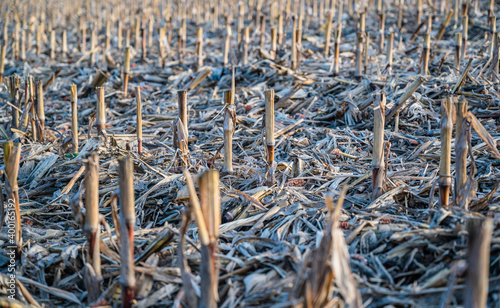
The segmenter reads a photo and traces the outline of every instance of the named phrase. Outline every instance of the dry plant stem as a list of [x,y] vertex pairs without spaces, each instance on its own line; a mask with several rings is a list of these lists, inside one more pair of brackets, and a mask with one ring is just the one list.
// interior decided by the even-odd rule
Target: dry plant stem
[[451,185],[451,142],[453,126],[452,111],[452,98],[448,97],[443,100],[441,107],[441,148],[440,171],[439,187],[440,199],[440,205],[446,208],[449,204],[449,197]]
[[77,86],[73,84],[72,86],[71,84],[71,97],[72,101],[71,106],[72,115],[71,113],[72,124],[73,146],[73,153],[78,153],[79,140],[78,127],[78,101],[77,90]]
[[130,47],[126,47],[125,49],[124,62],[124,72],[123,91],[123,95],[126,97],[128,94],[128,83],[130,68]]
[[197,30],[197,35],[196,48],[198,69],[200,69],[203,65],[203,28],[201,27],[200,26]]
[[3,81],[4,71],[4,66],[6,54],[6,46],[4,45],[2,45],[0,53],[0,83],[1,85]]
[[295,32],[296,26],[296,22],[297,22],[295,17],[292,17],[293,21],[292,31],[291,58],[291,68],[292,70],[296,70],[297,68],[297,45],[296,30]]
[[67,51],[68,51],[67,46],[67,31],[65,30],[63,30],[62,35],[62,57],[66,57]]
[[19,188],[17,182],[21,150],[21,144],[15,144],[11,141],[6,141],[3,146],[4,152],[4,158],[5,170],[6,176],[9,182],[10,188],[10,192],[8,191],[9,198],[13,199],[14,203],[15,215],[15,219],[14,238],[16,249],[15,253],[16,255],[16,259],[20,261],[22,245],[22,240],[21,217],[19,199]]
[[456,33],[455,36],[455,69],[458,71],[460,68],[461,57],[462,51],[462,33]]
[[384,190],[385,169],[384,156],[384,137],[385,115],[385,105],[386,101],[385,94],[381,93],[377,98],[374,107],[374,117],[373,140],[373,151],[372,166],[373,170],[372,175],[372,200],[376,199],[383,194]]
[[201,209],[209,236],[209,244],[201,246],[201,267],[200,272],[202,289],[201,290],[201,296],[200,307],[213,308],[217,307],[218,295],[218,267],[216,258],[217,246],[217,242],[219,235],[219,228],[221,220],[220,211],[219,173],[215,170],[210,170],[203,173],[201,176],[199,185],[200,189],[200,195]]
[[52,30],[50,33],[50,57],[51,59],[55,59],[56,38],[56,34],[55,30]]
[[97,34],[95,29],[93,29],[91,33],[91,44],[90,48],[91,52],[90,59],[90,65],[92,68],[95,64],[96,53],[95,50],[97,42]]
[[494,38],[496,34],[496,18],[495,16],[491,16],[490,19],[490,33],[489,33],[491,38],[490,41],[491,41],[490,45],[489,52],[490,57],[493,57],[493,55],[495,47],[495,40]]
[[466,135],[462,133],[463,128],[466,124],[465,119],[467,115],[467,109],[468,105],[467,100],[462,97],[458,100],[456,108],[456,119],[455,142],[455,149],[456,153],[455,168],[456,172],[455,179],[455,204],[457,205],[461,203],[464,196],[460,196],[460,192],[465,185],[467,178],[467,159],[468,145]]
[[454,12],[453,10],[450,10],[443,23],[436,38],[437,41],[441,40],[442,36],[443,36],[446,29],[449,23],[450,22]]
[[99,156],[94,153],[87,157],[85,183],[85,206],[86,210],[84,230],[87,238],[88,248],[88,257],[99,281],[102,281],[101,272],[100,249],[99,242],[100,244],[99,211]]
[[242,62],[243,66],[249,65],[248,64],[248,56],[249,48],[250,36],[249,27],[245,27],[242,31],[243,31],[243,39],[242,43],[243,51],[243,58]]
[[332,22],[333,17],[331,13],[328,16],[327,27],[326,25],[325,36],[325,40],[324,55],[325,57],[328,56],[329,52],[330,36],[331,36]]
[[481,219],[483,218],[470,218],[467,225],[469,237],[467,261],[468,265],[465,292],[465,297],[464,308],[472,308],[487,307],[490,261],[490,247],[493,228],[493,223],[491,218]]
[[120,221],[121,233],[120,240],[121,244],[120,249],[121,262],[120,263],[120,283],[122,290],[122,307],[128,308],[132,306],[134,295],[135,284],[134,261],[134,233],[135,217],[133,175],[133,159],[128,155],[119,159],[119,176],[120,198],[121,211],[120,212]]
[[223,172],[231,174],[233,173],[232,158],[232,140],[234,132],[236,116],[236,109],[232,101],[232,90],[224,92],[224,99],[226,106],[224,117],[223,129],[224,135],[224,159]]
[[140,30],[141,36],[141,46],[142,52],[141,57],[141,61],[144,63],[147,57],[147,51],[146,36],[146,32],[144,28],[142,26]]
[[31,104],[30,106],[31,131],[33,139],[36,142],[38,139],[37,129],[36,124],[35,115],[36,117],[35,108],[35,84],[34,80],[31,76],[29,79],[29,88]]
[[281,46],[283,42],[283,16],[281,13],[278,18],[278,24],[277,35],[278,45]]
[[384,14],[380,14],[380,34],[379,49],[382,53],[384,47],[384,43],[385,33],[384,35],[385,29],[385,23],[386,15]]
[[141,90],[140,86],[136,86],[136,101],[137,115],[136,119],[137,123],[137,130],[138,150],[138,154],[141,155],[142,153],[142,111],[141,94]]
[[269,90],[265,91],[265,136],[267,159],[269,175],[267,181],[269,184],[273,184],[275,180],[272,166],[274,162],[275,141],[274,132],[274,89]]
[[98,135],[101,135],[103,130],[105,130],[106,126],[106,113],[105,102],[104,87],[100,87],[96,88],[97,107],[96,118],[96,123],[97,131]]
[[421,77],[423,76],[418,76],[412,83],[408,88],[389,111],[386,115],[386,120],[390,119],[393,116],[400,111],[407,99],[411,97],[416,90],[425,82],[425,78]]
[[272,28],[271,31],[271,54],[274,60],[275,58],[276,60],[277,50],[277,30],[276,28]]
[[265,20],[265,15],[261,15],[260,24],[260,48],[263,49],[264,49],[265,45],[265,24],[266,18]]
[[467,53],[468,29],[469,19],[467,15],[466,15],[462,17],[462,43],[462,59],[466,59]]
[[188,112],[187,95],[187,91],[183,90],[179,90],[181,91],[178,91],[178,99],[179,117],[182,122],[186,138],[188,138]]
[[426,75],[429,73],[428,68],[429,61],[430,47],[430,34],[425,34],[424,37],[424,41],[422,57],[422,61],[421,74]]
[[224,46],[223,65],[226,66],[228,65],[229,61],[228,62],[229,56],[230,44],[231,32],[231,28],[229,24],[226,27],[225,41]]
[[37,81],[37,92],[36,90],[37,98],[37,116],[39,120],[42,130],[44,129],[45,125],[45,118],[44,103],[43,90],[43,86],[42,81]]
[[389,35],[387,42],[387,57],[386,55],[387,61],[387,72],[389,75],[392,74],[393,55],[394,36],[394,32],[391,32]]

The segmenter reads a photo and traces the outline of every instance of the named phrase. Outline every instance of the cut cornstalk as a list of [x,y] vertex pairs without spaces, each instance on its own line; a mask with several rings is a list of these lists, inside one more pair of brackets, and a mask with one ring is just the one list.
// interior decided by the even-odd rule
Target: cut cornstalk
[[183,90],[179,90],[177,94],[178,94],[178,99],[179,117],[183,124],[184,131],[186,135],[186,138],[188,138],[188,112],[187,95],[187,91]]
[[261,16],[260,23],[260,48],[263,49],[264,49],[265,45],[265,15],[262,14]]
[[380,16],[380,33],[379,49],[382,53],[384,47],[385,29],[385,23],[386,15],[382,13],[382,14],[378,15]]
[[62,35],[62,57],[65,58],[68,50],[67,45],[67,34],[66,30],[63,30]]
[[275,58],[276,60],[277,50],[277,30],[276,28],[272,28],[271,31],[271,54],[274,60]]
[[96,122],[97,131],[98,135],[102,134],[106,127],[106,113],[105,100],[104,87],[99,87],[97,89],[96,87],[97,101]]
[[121,230],[120,243],[121,241],[120,252],[121,259],[120,266],[120,282],[122,293],[122,307],[127,308],[131,307],[134,299],[135,280],[134,263],[134,232],[135,218],[133,174],[133,159],[128,155],[119,159],[119,177],[120,199],[121,210],[120,215],[120,226]]
[[385,170],[384,155],[384,137],[385,115],[385,105],[386,101],[385,94],[381,93],[377,98],[374,105],[374,117],[373,140],[373,149],[372,166],[373,170],[372,175],[372,200],[377,199],[384,191]]
[[130,47],[126,47],[125,49],[124,58],[124,62],[123,81],[123,95],[126,97],[128,93],[128,85],[130,69]]
[[71,97],[72,101],[71,106],[72,115],[71,113],[72,125],[73,148],[73,153],[78,153],[79,140],[78,127],[78,102],[77,87],[74,83],[72,86],[71,84]]
[[[94,277],[85,278],[88,280],[102,282],[100,252],[100,238],[99,215],[99,156],[93,152],[87,159],[86,165],[85,188],[85,207],[86,211],[85,218],[84,231],[87,238],[88,250],[88,259],[91,266],[92,266]],[[100,293],[100,289],[99,285],[87,285],[89,295],[89,302],[96,300]]]
[[430,46],[430,34],[425,34],[424,36],[424,40],[422,58],[422,64],[420,73],[424,75],[428,74],[429,73],[428,66],[429,62]]
[[331,13],[330,12],[328,16],[327,25],[325,31],[325,40],[324,55],[325,57],[328,56],[329,52],[329,48],[330,40],[332,25],[332,20],[333,18]]
[[450,22],[454,12],[453,10],[450,10],[443,23],[436,38],[437,41],[441,40],[441,39],[444,34],[444,33]]
[[297,20],[296,20],[295,16],[292,17],[293,21],[292,27],[292,31],[291,58],[291,68],[292,70],[296,70],[297,68],[297,41],[295,27],[296,29],[296,24]]
[[50,33],[50,57],[51,59],[55,59],[56,45],[56,34],[55,30],[52,30]]
[[[455,204],[457,205],[461,204],[464,197],[461,192],[465,185],[467,180],[467,162],[468,144],[466,130],[466,124],[467,110],[468,104],[466,99],[462,97],[459,98],[456,108],[456,119],[455,142],[455,150],[456,154],[455,167],[456,172],[455,179]],[[468,206],[466,200],[465,202],[466,209]]]
[[468,32],[468,28],[469,20],[468,15],[464,15],[462,18],[462,43],[462,59],[465,59],[467,54],[467,50]]
[[455,68],[458,72],[460,68],[461,57],[462,51],[461,52],[462,46],[462,33],[456,33],[455,36]]
[[440,197],[440,205],[446,208],[449,204],[449,197],[451,185],[451,142],[453,126],[452,111],[452,98],[448,97],[443,100],[441,107],[441,146],[440,169],[439,189]]
[[249,50],[250,36],[249,27],[246,27],[242,29],[242,39],[241,43],[242,51],[242,63],[244,66],[248,65],[248,56]]
[[281,46],[283,42],[283,15],[281,14],[279,14],[278,19],[278,24],[277,35],[278,45],[280,45]]
[[140,86],[136,86],[136,97],[137,119],[136,117],[137,125],[137,129],[138,149],[138,154],[141,155],[142,153],[142,111],[141,94],[141,90]]
[[269,90],[265,91],[265,140],[266,146],[265,151],[267,154],[268,174],[267,183],[271,185],[275,182],[274,173],[274,157],[275,147],[274,124],[274,89]]
[[340,2],[339,5],[337,28],[334,35],[335,35],[334,40],[335,38],[334,45],[334,55],[333,74],[334,76],[338,76],[339,72],[340,60],[339,58],[340,52],[341,35],[342,31],[342,23],[341,19],[342,15],[342,2]]
[[217,302],[219,298],[218,293],[218,280],[219,272],[217,263],[216,253],[218,249],[217,245],[217,241],[219,237],[219,230],[221,219],[219,181],[219,174],[217,170],[211,170],[204,172],[201,176],[199,185],[200,205],[209,238],[209,244],[205,246],[202,242],[201,253],[201,267],[200,271],[201,281],[201,296],[200,307],[213,308],[217,307]]
[[223,65],[226,66],[228,65],[229,61],[230,42],[231,36],[231,29],[230,24],[227,24],[226,26],[225,37],[224,50],[223,61]]
[[203,65],[203,29],[204,28],[200,27],[197,29],[197,33],[196,48],[197,57],[198,63],[197,61],[198,67],[196,68],[200,69]]
[[224,161],[223,172],[231,174],[233,173],[232,158],[232,140],[235,128],[236,122],[236,109],[233,100],[232,95],[233,97],[232,90],[224,92],[224,99],[226,106],[224,117],[223,129],[224,133]]
[[6,83],[9,94],[10,99],[12,106],[11,110],[12,114],[12,120],[11,124],[13,128],[18,129],[19,127],[19,107],[18,109],[19,104],[18,99],[19,101],[19,78],[17,75],[13,75],[8,78],[7,77]]
[[388,34],[387,47],[387,52],[386,56],[387,62],[387,72],[390,76],[392,73],[393,53],[394,36],[394,32],[390,32],[392,33]]
[[4,75],[4,68],[6,53],[6,45],[2,45],[1,47],[0,56],[0,84],[2,84]]
[[43,85],[42,81],[37,81],[37,87],[36,91],[37,99],[37,116],[39,120],[42,131],[43,130],[45,126],[45,113],[44,104],[43,89]]
[[467,224],[468,236],[468,247],[467,260],[468,265],[465,290],[465,295],[464,308],[487,307],[488,297],[488,292],[490,265],[490,250],[492,233],[494,228],[492,218],[486,218],[486,219],[473,217],[469,219]]
[[21,150],[21,145],[18,143],[14,144],[12,141],[8,141],[3,144],[5,172],[9,185],[6,185],[7,195],[14,203],[15,218],[14,239],[16,249],[15,251],[16,259],[20,260],[21,255],[22,241],[21,216],[19,198],[19,188],[17,183]]

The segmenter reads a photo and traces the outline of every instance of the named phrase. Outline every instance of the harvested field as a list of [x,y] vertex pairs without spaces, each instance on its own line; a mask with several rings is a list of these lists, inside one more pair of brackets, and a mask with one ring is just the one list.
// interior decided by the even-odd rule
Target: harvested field
[[150,0],[28,1],[1,1],[0,110],[1,167],[0,307],[407,307],[500,307],[500,151],[499,37],[495,1],[431,1],[253,0]]

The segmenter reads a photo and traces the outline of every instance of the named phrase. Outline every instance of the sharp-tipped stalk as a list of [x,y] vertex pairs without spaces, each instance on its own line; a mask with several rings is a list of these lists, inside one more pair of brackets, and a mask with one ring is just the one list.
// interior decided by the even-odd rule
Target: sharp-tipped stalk
[[120,282],[122,293],[122,307],[127,308],[131,307],[133,302],[135,285],[134,260],[134,234],[135,216],[134,197],[133,174],[133,162],[131,156],[125,156],[119,159],[119,176],[120,198],[121,211],[120,214],[120,226],[121,230],[120,243],[121,241],[120,251],[121,261]]
[[275,182],[274,173],[274,166],[273,168],[274,160],[275,145],[274,126],[274,89],[269,90],[265,91],[265,147],[265,151],[267,154],[268,173],[268,177],[266,182],[271,185]]
[[130,69],[130,47],[126,47],[125,49],[124,56],[124,62],[123,81],[123,95],[126,97],[128,94],[128,85]]
[[182,122],[186,136],[186,139],[189,135],[188,130],[188,112],[187,95],[187,91],[183,90],[179,91],[178,92],[178,99],[179,117]]
[[452,114],[451,115],[452,107],[452,98],[450,97],[444,99],[441,106],[441,148],[440,171],[439,187],[440,197],[440,203],[442,207],[447,207],[449,204],[449,197],[451,185],[451,142],[453,125]]
[[101,135],[103,130],[105,130],[106,126],[106,113],[105,100],[104,87],[100,87],[96,88],[97,107],[96,118],[96,123],[97,131],[98,135]]
[[[101,271],[100,248],[99,206],[99,158],[97,154],[91,154],[87,159],[86,167],[85,186],[85,205],[86,211],[84,229],[87,238],[88,252],[88,258],[96,277],[92,277],[85,278],[89,281],[95,280],[100,283],[102,280]],[[87,285],[89,294],[89,302],[96,300],[100,293],[100,285]]]
[[140,86],[136,86],[136,95],[137,119],[136,117],[137,123],[137,129],[138,149],[138,154],[141,155],[142,153],[142,111],[141,94],[141,90]]
[[71,113],[72,125],[73,149],[73,153],[78,153],[79,140],[78,127],[78,102],[77,87],[75,84],[71,85],[71,97],[72,101],[71,103],[71,107],[72,115]]
[[381,93],[377,98],[374,105],[374,117],[373,140],[373,149],[372,166],[373,170],[372,175],[372,199],[374,200],[384,193],[385,168],[384,157],[384,144],[385,110],[385,105],[386,101],[385,94]]
[[233,172],[232,159],[232,140],[236,123],[236,109],[233,100],[232,90],[224,92],[224,99],[226,106],[224,117],[223,132],[224,130],[224,162],[223,171],[230,174]]

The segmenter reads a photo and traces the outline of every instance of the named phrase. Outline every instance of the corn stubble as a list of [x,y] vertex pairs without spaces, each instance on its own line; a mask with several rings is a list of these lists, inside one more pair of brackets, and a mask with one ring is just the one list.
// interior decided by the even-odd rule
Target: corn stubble
[[14,303],[0,298],[0,306],[22,305],[151,307],[157,305],[172,307],[363,307],[368,305],[482,307],[494,305],[497,271],[498,235],[495,229],[498,196],[498,109],[496,97],[500,63],[495,1],[442,1],[433,5],[422,0],[386,2],[326,1],[126,1],[97,1],[74,3],[67,1],[1,3],[0,78],[4,114],[0,134],[3,144],[3,184],[10,209],[0,193],[0,224],[4,233],[6,215],[13,215],[13,243],[18,274],[15,284],[19,295]]

